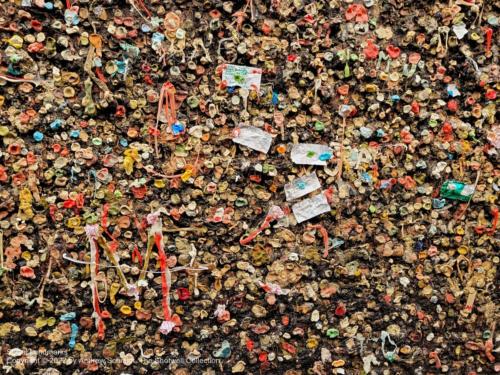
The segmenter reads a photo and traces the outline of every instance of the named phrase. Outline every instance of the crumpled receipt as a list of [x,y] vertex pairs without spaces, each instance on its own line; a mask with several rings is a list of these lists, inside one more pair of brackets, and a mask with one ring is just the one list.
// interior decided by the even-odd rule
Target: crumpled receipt
[[285,185],[284,189],[287,201],[291,201],[306,195],[320,188],[321,186],[320,182],[315,172],[306,175],[291,182]]
[[293,163],[297,164],[326,166],[328,161],[333,157],[333,150],[329,147],[325,145],[317,144],[310,144],[301,143],[297,144],[294,144],[291,151],[291,158]]
[[292,206],[292,210],[296,219],[298,223],[301,223],[312,218],[324,213],[329,212],[331,208],[324,193],[321,193],[313,197],[303,200],[297,203]]
[[234,132],[233,142],[246,146],[254,150],[266,153],[268,152],[271,146],[273,139],[271,135],[267,132],[263,130],[256,127],[250,126],[242,126],[235,129]]

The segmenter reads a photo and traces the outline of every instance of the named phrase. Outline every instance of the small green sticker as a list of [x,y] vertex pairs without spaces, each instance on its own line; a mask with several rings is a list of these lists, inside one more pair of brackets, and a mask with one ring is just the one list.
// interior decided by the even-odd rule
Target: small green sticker
[[237,83],[242,84],[246,83],[245,82],[245,77],[244,77],[240,75],[236,74],[235,76],[234,74],[234,79]]

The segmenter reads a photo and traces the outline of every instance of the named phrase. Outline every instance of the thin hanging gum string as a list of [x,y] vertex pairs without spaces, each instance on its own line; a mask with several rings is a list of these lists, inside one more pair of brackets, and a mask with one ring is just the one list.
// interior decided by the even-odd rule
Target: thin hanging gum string
[[97,240],[97,242],[104,250],[107,256],[110,260],[113,265],[117,270],[118,275],[121,283],[123,287],[127,289],[129,286],[125,276],[122,269],[121,268],[118,261],[105,240],[104,237],[100,236]]
[[39,306],[42,306],[44,301],[44,291],[47,279],[49,278],[51,273],[52,267],[53,259],[52,255],[49,255],[49,262],[47,271],[42,280],[39,286],[40,290],[39,294],[38,301]]
[[[103,248],[107,256],[110,260],[112,264],[116,267],[122,286],[126,289],[130,288],[129,287],[128,283],[124,274],[120,267],[118,259],[116,258],[113,250],[109,246],[103,236],[99,236],[97,239],[97,243]],[[117,244],[116,239],[109,233],[107,223],[109,207],[109,204],[104,204],[101,220],[101,226],[106,234],[113,240],[113,243]]]
[[3,239],[3,231],[0,231],[0,269],[4,269],[4,256]]
[[91,263],[90,271],[91,275],[92,295],[92,299],[94,311],[96,322],[96,326],[98,330],[98,335],[99,339],[104,339],[105,326],[103,320],[102,315],[99,304],[99,300],[97,284],[97,275],[99,268],[99,258],[97,242],[98,225],[88,225],[85,229],[90,245]]
[[153,240],[150,234],[149,233],[147,243],[146,254],[144,260],[143,267],[140,273],[138,283],[139,284],[144,280],[146,275],[149,262],[151,255],[153,244]]
[[160,91],[160,95],[158,105],[157,116],[154,131],[155,150],[157,158],[159,156],[158,139],[158,129],[162,108],[164,111],[167,122],[170,128],[176,121],[175,87],[169,82],[165,82],[162,86]]
[[0,74],[0,79],[4,80],[8,82],[15,83],[23,83],[27,82],[28,83],[32,83],[38,86],[39,85],[44,81],[42,81],[29,79],[19,78],[14,77],[2,74]]
[[171,276],[169,268],[167,264],[167,258],[164,249],[163,240],[163,236],[161,232],[159,233],[155,233],[155,244],[158,250],[158,254],[160,263],[162,286],[162,293],[163,297],[162,300],[162,304],[164,312],[164,317],[165,321],[169,321],[171,319],[170,296],[171,280]]
[[282,217],[279,213],[273,212],[272,210],[265,216],[264,220],[260,226],[249,234],[247,237],[242,237],[240,240],[240,244],[243,246],[247,245],[252,241],[262,232],[266,229],[269,228],[271,223],[275,221],[280,219]]

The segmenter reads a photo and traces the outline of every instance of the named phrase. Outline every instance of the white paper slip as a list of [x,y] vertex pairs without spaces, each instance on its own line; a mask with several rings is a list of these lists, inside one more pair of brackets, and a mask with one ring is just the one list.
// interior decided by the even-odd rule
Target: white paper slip
[[294,180],[290,183],[286,184],[284,188],[287,202],[301,197],[308,194],[321,187],[320,181],[319,181],[315,172]]
[[253,67],[235,65],[227,64],[224,69],[222,75],[222,80],[226,82],[228,87],[235,86],[242,87],[259,92],[261,83],[262,69]]
[[323,192],[313,197],[306,199],[297,203],[292,206],[292,210],[296,219],[298,223],[301,223],[319,215],[330,211],[330,206]]
[[329,147],[325,145],[317,144],[309,144],[302,143],[293,145],[291,152],[291,156],[292,162],[296,164],[313,165],[318,165],[325,166],[328,160],[332,158],[333,154],[333,150]]
[[241,126],[243,127],[236,128],[234,132],[235,136],[233,137],[233,141],[238,144],[240,144],[261,152],[266,153],[269,151],[273,139],[271,135],[267,132],[258,128],[251,126]]
[[461,40],[468,32],[468,31],[465,24],[463,22],[458,24],[453,25],[452,29],[459,40]]

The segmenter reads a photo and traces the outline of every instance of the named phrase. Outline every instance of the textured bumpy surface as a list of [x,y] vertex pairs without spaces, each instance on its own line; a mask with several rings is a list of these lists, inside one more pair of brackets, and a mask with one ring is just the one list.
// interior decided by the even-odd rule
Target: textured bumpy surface
[[288,375],[359,374],[492,374],[500,371],[498,321],[498,211],[500,127],[496,118],[499,85],[498,46],[499,2],[492,0],[224,0],[0,0],[0,342],[0,374],[284,374]]

